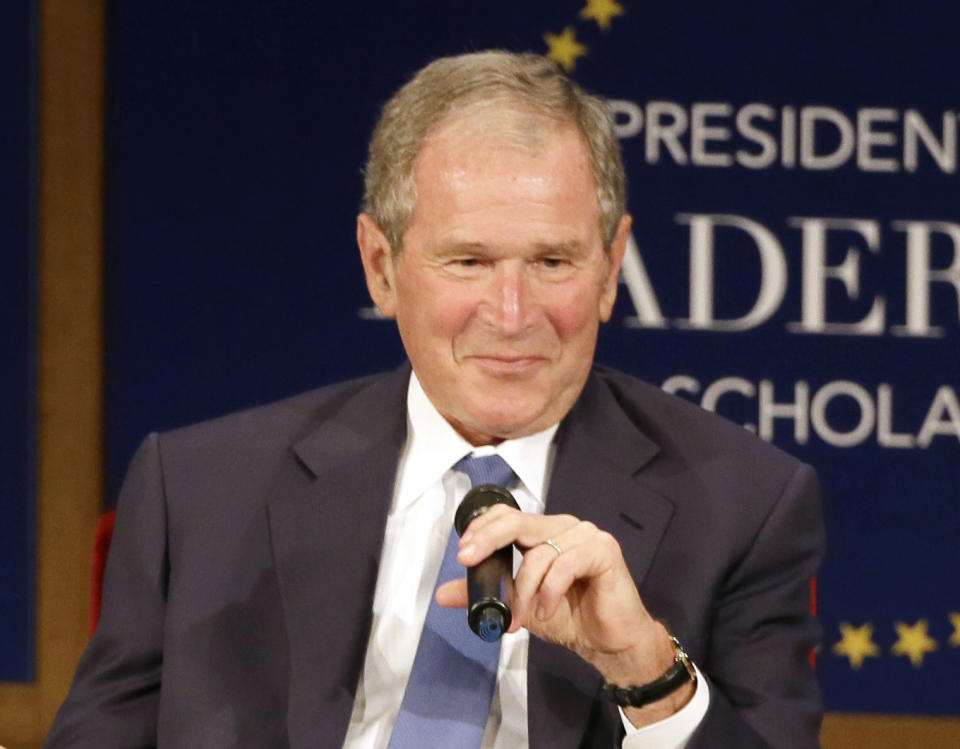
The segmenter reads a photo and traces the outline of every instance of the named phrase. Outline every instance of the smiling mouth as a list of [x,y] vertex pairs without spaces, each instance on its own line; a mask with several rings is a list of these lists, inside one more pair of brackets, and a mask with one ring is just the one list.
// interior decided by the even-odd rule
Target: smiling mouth
[[505,374],[516,373],[520,373],[545,363],[547,359],[537,356],[489,356],[477,355],[479,356],[470,357],[482,367],[486,369]]

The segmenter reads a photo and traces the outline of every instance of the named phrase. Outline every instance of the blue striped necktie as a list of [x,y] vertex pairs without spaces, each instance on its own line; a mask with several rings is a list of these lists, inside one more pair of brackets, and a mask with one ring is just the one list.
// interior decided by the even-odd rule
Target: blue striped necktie
[[[482,640],[470,630],[464,610],[440,607],[432,597],[413,666],[388,749],[429,749],[434,747],[448,749],[478,749],[481,744],[496,682],[500,643],[489,643]],[[479,457],[466,456],[453,467],[468,474],[473,486],[484,484],[511,485],[516,479],[515,474],[499,455]],[[458,537],[452,528],[434,590],[442,583],[464,576],[464,567],[457,562]]]

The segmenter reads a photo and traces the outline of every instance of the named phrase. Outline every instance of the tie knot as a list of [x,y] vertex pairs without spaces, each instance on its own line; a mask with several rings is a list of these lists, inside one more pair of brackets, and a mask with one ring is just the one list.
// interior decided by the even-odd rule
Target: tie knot
[[484,484],[493,484],[508,487],[517,480],[517,476],[503,458],[498,455],[492,455],[477,457],[468,455],[454,465],[454,469],[466,473],[470,479],[472,487]]

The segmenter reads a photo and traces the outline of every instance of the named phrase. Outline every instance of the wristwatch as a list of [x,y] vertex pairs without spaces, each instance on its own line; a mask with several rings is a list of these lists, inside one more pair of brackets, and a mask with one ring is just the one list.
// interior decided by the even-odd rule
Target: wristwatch
[[603,689],[608,698],[618,705],[624,707],[640,707],[661,699],[688,683],[696,683],[697,678],[695,669],[677,638],[671,636],[675,651],[675,658],[673,666],[657,679],[647,684],[640,686],[629,686],[623,687],[608,683],[604,685]]

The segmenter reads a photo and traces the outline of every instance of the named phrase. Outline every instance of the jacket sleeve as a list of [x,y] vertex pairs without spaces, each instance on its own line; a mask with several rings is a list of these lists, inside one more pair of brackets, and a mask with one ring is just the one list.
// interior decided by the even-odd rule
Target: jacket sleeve
[[742,748],[806,749],[819,746],[818,737],[822,715],[821,697],[809,658],[820,639],[820,627],[810,608],[810,585],[822,558],[825,544],[818,483],[813,469],[803,464],[792,475],[753,540],[749,550],[729,574],[714,609],[708,656],[701,667],[711,681],[711,706],[687,748],[734,746]]
[[117,518],[106,567],[101,617],[96,631],[80,661],[70,692],[58,713],[44,745],[49,749],[155,746],[162,663],[163,629],[168,573],[166,506],[158,437],[154,433],[145,440],[134,457],[119,497]]

